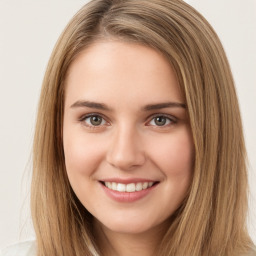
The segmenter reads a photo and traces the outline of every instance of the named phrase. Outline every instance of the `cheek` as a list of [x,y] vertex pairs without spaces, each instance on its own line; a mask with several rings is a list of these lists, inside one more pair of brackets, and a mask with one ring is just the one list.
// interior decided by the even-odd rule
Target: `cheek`
[[162,172],[165,177],[164,185],[163,199],[166,202],[165,207],[165,211],[171,215],[180,205],[184,199],[188,192],[189,187],[191,183],[193,173],[194,161],[194,149],[192,137],[190,132],[186,131],[179,133],[162,143],[163,146],[161,151],[157,153],[157,159],[155,158],[156,163],[159,168]]
[[170,176],[175,179],[175,178],[180,179],[184,178],[185,179],[190,178],[192,173],[193,168],[194,156],[194,149],[192,137],[191,133],[188,129],[184,129],[165,139],[158,142],[158,146],[155,146],[151,152],[152,157],[154,160],[156,165],[161,169],[165,176]]
[[72,132],[64,131],[63,142],[64,149],[66,170],[70,184],[73,190],[79,199],[85,207],[90,203],[90,197],[86,196],[92,194],[91,180],[93,180],[95,172],[98,168],[101,162],[103,154],[103,148],[99,145],[100,143],[92,139],[88,136],[86,136],[80,131],[73,131]]
[[100,161],[103,155],[103,148],[98,142],[94,140],[89,137],[81,135],[81,132],[75,132],[69,133],[67,130],[66,134],[64,131],[64,137],[63,142],[66,168],[69,176],[74,175],[92,175]]

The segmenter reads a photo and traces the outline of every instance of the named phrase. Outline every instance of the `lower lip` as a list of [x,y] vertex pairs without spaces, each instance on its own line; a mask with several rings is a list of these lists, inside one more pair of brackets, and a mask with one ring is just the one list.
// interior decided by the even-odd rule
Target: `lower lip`
[[157,185],[157,184],[151,187],[140,191],[130,192],[121,192],[112,190],[108,188],[101,183],[100,183],[103,189],[107,195],[108,196],[112,199],[118,202],[124,202],[122,203],[129,202],[134,202],[139,200],[147,196]]

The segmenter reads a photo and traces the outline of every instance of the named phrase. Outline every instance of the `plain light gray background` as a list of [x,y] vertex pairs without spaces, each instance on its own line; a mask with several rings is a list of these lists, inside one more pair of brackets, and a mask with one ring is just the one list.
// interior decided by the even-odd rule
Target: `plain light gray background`
[[[0,248],[20,240],[32,238],[33,234],[29,210],[29,191],[31,168],[30,154],[32,145],[34,124],[41,83],[49,56],[59,35],[69,20],[87,0],[0,0],[0,142]],[[229,59],[234,76],[241,108],[249,160],[250,190],[251,188],[249,223],[251,237],[256,242],[256,147],[256,24],[256,0],[188,0],[188,2],[203,14],[214,27],[221,39]]]

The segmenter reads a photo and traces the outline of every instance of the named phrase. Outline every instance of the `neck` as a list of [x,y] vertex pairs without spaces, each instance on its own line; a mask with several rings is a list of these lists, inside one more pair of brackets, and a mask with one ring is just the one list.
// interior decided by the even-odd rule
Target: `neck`
[[156,255],[156,251],[166,231],[163,227],[164,226],[166,227],[167,225],[158,226],[139,234],[123,233],[116,232],[109,229],[97,221],[95,221],[94,226],[95,237],[98,242],[99,248],[102,253],[102,256],[133,256],[137,255],[144,256],[151,256]]

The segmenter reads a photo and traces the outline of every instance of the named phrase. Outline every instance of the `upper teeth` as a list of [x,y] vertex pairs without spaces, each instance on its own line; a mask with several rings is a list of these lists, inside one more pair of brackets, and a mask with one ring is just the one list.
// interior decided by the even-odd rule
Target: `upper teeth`
[[144,182],[125,184],[113,182],[104,182],[105,186],[112,190],[118,191],[121,192],[131,192],[140,191],[148,188],[152,186],[153,184],[153,182]]

